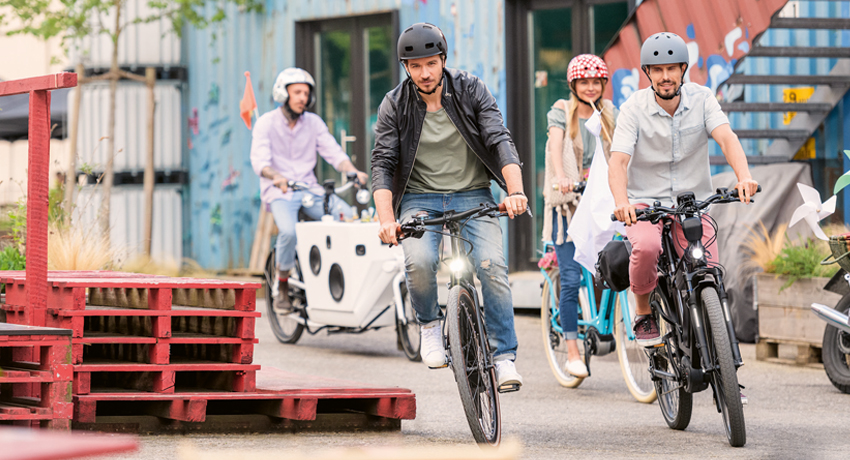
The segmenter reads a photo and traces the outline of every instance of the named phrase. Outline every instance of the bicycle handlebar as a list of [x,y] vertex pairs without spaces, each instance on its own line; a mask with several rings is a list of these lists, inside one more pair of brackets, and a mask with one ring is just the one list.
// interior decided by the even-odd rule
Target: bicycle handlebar
[[475,218],[487,216],[494,217],[501,217],[506,215],[506,205],[503,203],[497,205],[493,204],[483,204],[477,207],[459,213],[449,212],[441,217],[428,219],[414,216],[401,225],[396,239],[400,242],[404,239],[412,237],[419,238],[424,234],[424,227],[429,226],[437,225],[441,226],[452,221],[459,221],[468,218]]
[[[575,182],[573,183],[572,192],[574,193],[583,194],[586,188],[586,181],[578,181],[580,182]],[[559,184],[552,184],[552,189],[555,190],[559,190]]]
[[[645,208],[635,209],[635,215],[638,220],[645,221],[650,219],[652,215],[667,214],[682,214],[688,212],[700,211],[706,208],[712,204],[730,203],[739,201],[739,192],[737,188],[730,191],[726,188],[718,188],[715,194],[700,202],[695,202],[695,205],[689,209],[680,210],[679,208],[666,207],[658,205]],[[761,185],[758,185],[756,193],[763,191]],[[616,221],[618,220],[614,214],[611,214],[611,220]]]

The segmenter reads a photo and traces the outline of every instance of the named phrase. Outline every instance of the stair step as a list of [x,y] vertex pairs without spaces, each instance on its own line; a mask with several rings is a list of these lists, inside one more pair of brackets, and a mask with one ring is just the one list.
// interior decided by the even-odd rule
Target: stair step
[[721,104],[722,111],[731,112],[829,112],[833,107],[827,103],[778,103],[774,102],[764,103],[740,102],[726,102]]
[[756,75],[734,74],[726,80],[725,84],[754,84],[777,85],[822,85],[845,86],[850,85],[850,76],[838,75]]
[[773,46],[754,46],[746,56],[759,57],[779,57],[824,58],[846,58],[850,57],[850,48],[842,47],[795,47]]
[[741,129],[739,130],[734,130],[739,138],[748,139],[804,139],[809,137],[810,133],[804,130],[782,129]]
[[830,18],[807,17],[803,18],[775,18],[770,22],[770,28],[796,29],[850,29],[850,19],[846,18]]

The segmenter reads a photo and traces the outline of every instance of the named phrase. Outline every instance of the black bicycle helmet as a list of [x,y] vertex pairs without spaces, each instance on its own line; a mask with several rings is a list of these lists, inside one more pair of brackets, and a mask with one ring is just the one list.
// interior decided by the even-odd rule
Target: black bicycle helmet
[[400,35],[397,47],[398,57],[399,61],[428,57],[438,55],[447,56],[447,42],[442,32],[437,26],[426,23],[416,23],[403,31]]

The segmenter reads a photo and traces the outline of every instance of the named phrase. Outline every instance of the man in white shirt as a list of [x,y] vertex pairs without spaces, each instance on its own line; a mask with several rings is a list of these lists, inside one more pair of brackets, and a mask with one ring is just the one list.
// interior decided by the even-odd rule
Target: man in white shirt
[[[635,209],[649,206],[657,200],[664,206],[673,206],[677,195],[687,191],[693,192],[698,200],[713,195],[708,150],[708,135],[717,142],[738,179],[737,187],[742,202],[748,203],[759,186],[749,173],[746,156],[738,139],[709,88],[693,83],[682,83],[689,60],[688,49],[683,39],[674,33],[662,32],[649,37],[641,47],[641,66],[650,81],[651,87],[635,92],[621,107],[613,138],[609,163],[609,185],[615,201],[614,215],[627,226],[627,235],[632,246],[629,270],[631,288],[636,300],[635,336],[640,345],[653,346],[661,343],[660,333],[649,303],[649,296],[657,283],[656,265],[661,251],[661,225],[636,220]],[[705,221],[703,227],[703,240],[710,261],[717,261],[715,230]]]

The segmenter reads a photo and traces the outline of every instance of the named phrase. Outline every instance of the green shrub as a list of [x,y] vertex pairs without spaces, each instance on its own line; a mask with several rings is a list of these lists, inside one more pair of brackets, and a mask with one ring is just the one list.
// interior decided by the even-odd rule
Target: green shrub
[[831,252],[826,243],[819,240],[809,238],[796,244],[786,243],[780,253],[769,265],[767,272],[787,276],[788,280],[779,291],[786,289],[800,278],[825,277],[832,277],[839,269],[837,264],[827,265],[821,265],[821,261],[828,256]]

